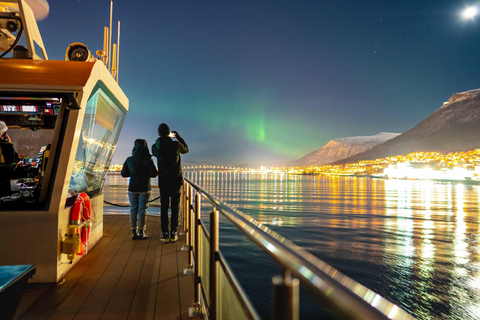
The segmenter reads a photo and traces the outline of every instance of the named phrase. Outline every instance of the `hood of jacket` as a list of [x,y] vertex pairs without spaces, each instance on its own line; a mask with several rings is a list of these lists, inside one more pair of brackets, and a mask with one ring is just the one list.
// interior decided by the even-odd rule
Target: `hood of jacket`
[[151,156],[149,152],[147,141],[143,139],[137,139],[134,144],[134,147],[132,151],[132,155],[137,158],[144,160],[147,160],[151,158]]

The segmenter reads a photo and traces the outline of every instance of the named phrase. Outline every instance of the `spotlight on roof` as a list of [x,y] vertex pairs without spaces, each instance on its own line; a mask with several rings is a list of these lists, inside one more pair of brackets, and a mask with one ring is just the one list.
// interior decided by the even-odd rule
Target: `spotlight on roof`
[[96,60],[95,59],[91,54],[86,45],[83,44],[78,42],[76,42],[69,45],[66,51],[65,60],[68,61],[87,61],[91,62]]

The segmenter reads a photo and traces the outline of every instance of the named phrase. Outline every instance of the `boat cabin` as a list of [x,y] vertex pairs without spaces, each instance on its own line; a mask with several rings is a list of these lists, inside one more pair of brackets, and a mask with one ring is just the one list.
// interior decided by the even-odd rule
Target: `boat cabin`
[[[20,36],[21,30],[10,26],[10,31],[3,29],[9,24],[2,24],[1,20],[6,19],[24,27],[23,32],[27,34],[27,47],[0,58],[0,119],[7,128],[0,143],[0,219],[2,237],[8,241],[0,247],[0,265],[25,264],[36,264],[35,282],[57,282],[82,256],[67,257],[62,251],[62,244],[71,224],[72,206],[80,192],[88,195],[93,207],[88,247],[92,247],[103,236],[103,202],[102,189],[128,107],[128,100],[103,60],[92,58],[75,60],[67,57],[66,61],[47,60],[46,53],[31,9],[24,0],[0,2],[4,9],[0,14],[0,29],[5,35]],[[28,54],[17,54],[24,49]],[[2,45],[0,41],[0,56],[2,56]],[[35,52],[35,46],[42,50]]]

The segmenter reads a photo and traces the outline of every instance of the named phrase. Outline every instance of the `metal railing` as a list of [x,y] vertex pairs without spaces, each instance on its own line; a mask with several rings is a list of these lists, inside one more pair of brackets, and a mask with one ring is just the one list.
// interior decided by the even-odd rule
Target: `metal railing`
[[[184,272],[194,274],[194,301],[190,312],[191,316],[206,315],[210,320],[223,319],[260,319],[254,308],[233,274],[219,250],[219,213],[225,217],[269,255],[277,263],[283,267],[284,273],[272,278],[273,291],[272,319],[299,319],[299,285],[309,288],[328,309],[341,319],[360,319],[365,320],[388,319],[416,319],[409,314],[366,287],[346,276],[334,268],[255,220],[251,217],[221,202],[185,177],[182,198],[183,206],[182,210],[183,226],[186,236],[186,252],[188,249],[188,264]],[[212,206],[208,233],[200,216],[203,198]]]

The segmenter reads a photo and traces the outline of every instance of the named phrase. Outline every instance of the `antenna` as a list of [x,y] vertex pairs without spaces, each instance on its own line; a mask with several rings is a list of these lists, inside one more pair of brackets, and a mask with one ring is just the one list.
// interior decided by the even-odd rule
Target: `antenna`
[[114,42],[113,47],[112,63],[112,67],[111,72],[113,78],[115,79],[116,75],[116,57],[117,53],[116,49],[116,45]]
[[109,33],[109,37],[108,54],[108,70],[111,70],[111,56],[112,34],[111,29],[112,31],[112,24],[113,6],[113,0],[111,0],[110,13],[110,20]]
[[114,79],[118,82],[119,56],[120,38],[120,20],[118,20],[117,43],[113,45],[113,51],[111,47],[112,45],[112,29],[113,7],[113,0],[111,0],[110,13],[110,27],[104,27],[104,35],[103,50],[97,50],[96,52],[111,74]]
[[103,52],[102,60],[106,66],[107,63],[108,55],[108,27],[104,27],[104,35]]
[[118,24],[117,41],[117,51],[116,68],[116,80],[118,84],[119,63],[119,57],[120,39],[120,20],[118,20]]

